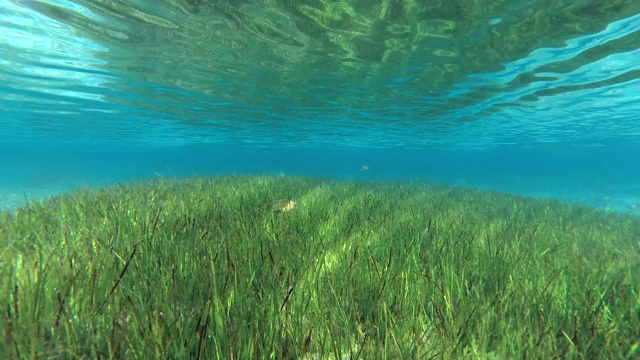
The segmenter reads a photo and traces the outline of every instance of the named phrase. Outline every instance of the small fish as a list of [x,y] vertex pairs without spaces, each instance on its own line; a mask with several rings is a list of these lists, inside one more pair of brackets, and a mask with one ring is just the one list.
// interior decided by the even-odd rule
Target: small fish
[[369,167],[366,165],[362,165],[361,168],[361,170],[365,171],[369,170]]
[[296,210],[298,209],[298,205],[293,201],[288,199],[282,199],[284,200],[279,200],[272,202],[269,206],[270,210],[275,213],[284,213]]

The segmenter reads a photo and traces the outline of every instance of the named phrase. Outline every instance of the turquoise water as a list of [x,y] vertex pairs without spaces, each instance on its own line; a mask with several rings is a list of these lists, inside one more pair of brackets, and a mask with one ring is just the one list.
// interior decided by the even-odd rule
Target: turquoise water
[[54,1],[0,0],[0,208],[11,208],[35,199],[81,187],[115,184],[138,179],[238,173],[304,175],[344,179],[378,179],[431,181],[584,203],[602,209],[640,214],[640,1],[365,1],[208,1],[204,0],[122,1]]

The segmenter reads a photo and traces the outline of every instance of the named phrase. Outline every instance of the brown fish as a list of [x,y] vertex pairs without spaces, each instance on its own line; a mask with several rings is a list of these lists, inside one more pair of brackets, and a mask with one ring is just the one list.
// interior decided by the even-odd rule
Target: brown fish
[[298,205],[293,201],[288,199],[282,199],[284,200],[279,200],[272,202],[269,206],[270,210],[275,213],[284,213],[296,210],[298,209]]

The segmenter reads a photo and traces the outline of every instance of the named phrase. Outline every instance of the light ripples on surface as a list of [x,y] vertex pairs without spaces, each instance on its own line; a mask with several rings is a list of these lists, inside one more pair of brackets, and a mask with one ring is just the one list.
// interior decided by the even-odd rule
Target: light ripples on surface
[[628,0],[471,2],[462,0],[424,2],[418,1],[276,1],[197,1],[193,0],[137,1],[4,1],[0,13],[0,98],[5,137],[28,136],[28,128],[51,137],[94,138],[143,142],[229,142],[382,146],[488,146],[526,142],[587,141],[596,145],[609,139],[638,137],[640,127],[634,119],[639,110],[640,51],[640,2]]

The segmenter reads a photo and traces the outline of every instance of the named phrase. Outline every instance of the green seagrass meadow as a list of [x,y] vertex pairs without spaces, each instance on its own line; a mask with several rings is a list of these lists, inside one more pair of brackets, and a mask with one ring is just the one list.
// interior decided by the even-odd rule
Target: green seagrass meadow
[[[84,189],[0,213],[0,357],[8,359],[154,359],[541,359],[564,358],[603,359],[636,359],[640,357],[640,217],[608,213],[577,205],[469,189],[418,183],[344,181],[282,176],[226,176],[213,178],[163,179],[98,189]],[[285,213],[274,213],[264,207],[277,199],[293,199],[299,209]]]

